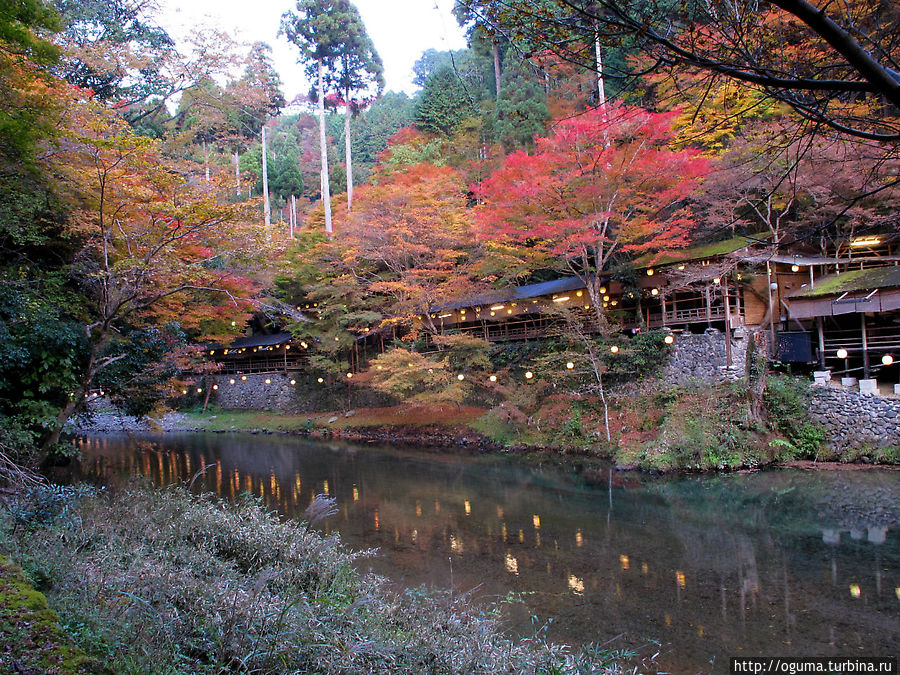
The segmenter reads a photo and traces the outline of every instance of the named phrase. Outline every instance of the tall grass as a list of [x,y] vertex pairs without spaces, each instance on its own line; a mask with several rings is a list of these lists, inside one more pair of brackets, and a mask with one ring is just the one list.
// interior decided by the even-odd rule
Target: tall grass
[[595,650],[575,651],[537,639],[514,641],[504,636],[498,610],[474,606],[458,595],[420,592],[391,593],[381,578],[360,575],[352,563],[364,554],[349,552],[335,536],[325,536],[301,522],[282,520],[249,497],[232,506],[208,495],[197,496],[180,487],[161,489],[132,486],[115,492],[81,496],[55,519],[26,522],[19,516],[16,527],[5,527],[1,545],[47,593],[66,627],[86,651],[121,673],[517,673],[619,672],[617,664],[604,662],[608,655]]

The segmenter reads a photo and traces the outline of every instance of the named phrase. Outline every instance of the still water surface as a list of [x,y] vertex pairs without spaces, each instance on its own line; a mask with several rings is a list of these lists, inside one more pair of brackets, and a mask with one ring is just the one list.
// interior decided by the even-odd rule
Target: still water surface
[[101,436],[82,442],[81,477],[112,483],[140,473],[158,484],[186,481],[205,468],[193,487],[233,498],[246,490],[289,517],[300,515],[317,493],[335,496],[341,512],[325,521],[324,529],[337,530],[351,547],[380,549],[362,564],[404,586],[430,585],[496,600],[514,592],[523,600],[509,611],[510,631],[527,636],[551,618],[549,637],[568,642],[597,642],[661,653],[660,669],[669,672],[727,672],[730,655],[896,656],[900,637],[900,471],[784,471],[699,477],[656,477],[610,471],[586,474],[554,468],[532,468],[512,459],[473,457],[350,445],[280,436],[187,434],[146,437]]

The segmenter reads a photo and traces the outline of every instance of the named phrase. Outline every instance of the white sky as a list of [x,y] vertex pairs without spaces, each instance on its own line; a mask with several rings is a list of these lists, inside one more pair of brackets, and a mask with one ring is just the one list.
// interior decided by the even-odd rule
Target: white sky
[[[410,93],[414,92],[412,66],[424,51],[430,48],[441,50],[465,48],[465,39],[451,12],[454,0],[354,0],[385,67],[386,90],[403,91]],[[177,42],[193,29],[202,26],[220,29],[231,35],[233,39],[246,42],[261,41],[271,45],[274,64],[282,79],[284,92],[289,102],[298,94],[305,94],[309,87],[297,62],[297,49],[282,37],[277,36],[281,14],[296,7],[294,0],[159,0],[158,22]]]

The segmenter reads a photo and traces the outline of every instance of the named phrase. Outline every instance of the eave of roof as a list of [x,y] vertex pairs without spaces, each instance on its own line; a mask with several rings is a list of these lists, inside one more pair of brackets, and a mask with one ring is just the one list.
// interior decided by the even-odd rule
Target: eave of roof
[[493,293],[487,293],[463,299],[442,305],[434,311],[442,311],[501,303],[518,300],[522,300],[585,288],[584,281],[577,277],[566,277],[558,279],[500,290]]
[[287,342],[291,340],[292,334],[285,332],[275,333],[277,334],[265,335],[256,335],[235,340],[228,346],[228,350],[249,347],[270,346]]
[[887,288],[900,287],[900,266],[892,266],[849,271],[838,274],[829,275],[816,279],[813,286],[803,288],[786,297],[793,298],[810,298],[837,295],[848,293]]
[[717,242],[682,249],[656,253],[648,253],[634,260],[635,268],[640,269],[677,263],[686,262],[729,254],[752,245],[768,237],[770,233],[758,233],[752,235],[740,236]]

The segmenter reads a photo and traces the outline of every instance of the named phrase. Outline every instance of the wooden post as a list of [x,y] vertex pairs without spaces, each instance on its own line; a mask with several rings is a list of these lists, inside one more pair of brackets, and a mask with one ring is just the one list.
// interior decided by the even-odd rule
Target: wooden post
[[708,283],[704,290],[706,315],[708,327],[711,327],[711,298],[710,287]]
[[818,337],[819,353],[819,364],[821,369],[825,370],[826,366],[825,359],[824,325],[824,319],[820,315],[816,320]]
[[730,322],[730,305],[728,293],[729,289],[727,281],[727,275],[723,275],[722,279],[725,314],[725,328],[724,332],[725,340],[726,368],[730,368],[732,364],[731,331]]
[[868,351],[867,334],[867,329],[865,313],[861,313],[861,326],[862,342],[863,364],[864,378],[869,380],[870,374],[870,363]]

